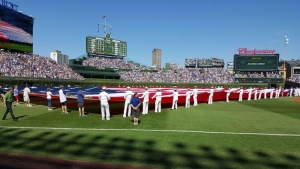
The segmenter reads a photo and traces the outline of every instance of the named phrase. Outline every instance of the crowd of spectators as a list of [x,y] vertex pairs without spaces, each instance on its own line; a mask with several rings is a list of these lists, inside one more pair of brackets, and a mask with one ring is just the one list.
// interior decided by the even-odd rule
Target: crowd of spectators
[[230,83],[234,82],[234,80],[233,75],[221,68],[180,68],[180,69],[173,71],[175,70],[162,70],[154,72],[141,72],[135,71],[137,72],[129,71],[131,72],[125,71],[119,71],[119,73],[121,77],[124,81],[133,82],[156,82],[177,83]]
[[66,65],[62,64],[59,64],[55,61],[49,58],[31,54],[25,54],[9,52],[1,51],[0,54],[0,73],[2,76],[21,77],[47,78],[66,79],[71,79],[84,80],[84,78],[78,74],[74,72],[71,68]]
[[[232,74],[221,67],[197,68],[180,68],[180,65],[176,63],[169,63],[170,69],[168,70],[146,71],[141,71],[149,68],[131,62],[116,58],[91,57],[83,61],[83,66],[91,66],[99,69],[108,68],[112,68],[116,69],[124,81],[133,82],[154,82],[177,83],[233,83],[235,78],[279,78],[282,76],[274,72],[252,72],[241,74]],[[2,76],[21,77],[48,78],[85,80],[84,78],[75,72],[69,67],[63,64],[59,64],[55,61],[47,57],[37,56],[39,55],[25,54],[1,51],[0,54],[0,73]],[[198,64],[212,64],[214,63],[212,59],[198,59]],[[299,83],[300,81],[300,76],[293,76],[288,80]],[[196,59],[186,59],[186,64],[196,64]],[[131,69],[135,71],[122,71],[119,69]],[[222,63],[222,60],[215,59],[217,60],[216,64]]]
[[95,57],[89,57],[89,58],[83,61],[83,66],[90,66],[95,67],[99,69],[107,68],[122,69],[126,69],[141,70],[148,69],[144,66],[143,66],[136,64],[133,63],[122,59],[117,58],[113,58]]
[[300,75],[294,75],[289,78],[288,79],[289,81],[297,83],[300,83]]

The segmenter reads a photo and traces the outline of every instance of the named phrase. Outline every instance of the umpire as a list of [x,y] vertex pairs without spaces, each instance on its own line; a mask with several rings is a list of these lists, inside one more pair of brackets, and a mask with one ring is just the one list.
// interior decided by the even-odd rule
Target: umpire
[[132,98],[130,102],[130,106],[131,106],[133,110],[134,122],[133,124],[136,125],[138,125],[139,115],[140,115],[140,111],[139,107],[141,103],[139,98],[138,97],[137,91],[135,94],[134,92],[134,97]]
[[6,108],[6,110],[2,119],[3,120],[5,120],[8,113],[9,112],[13,120],[13,121],[17,121],[18,119],[14,116],[12,108],[12,104],[14,101],[13,94],[13,90],[11,86],[8,91],[6,93],[3,100],[4,100],[4,105]]

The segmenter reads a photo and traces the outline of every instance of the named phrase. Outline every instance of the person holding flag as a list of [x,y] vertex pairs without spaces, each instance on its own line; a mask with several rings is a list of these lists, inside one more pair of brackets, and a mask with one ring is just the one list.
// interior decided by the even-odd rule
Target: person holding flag
[[177,89],[175,89],[172,95],[173,97],[173,101],[171,110],[177,109],[178,96],[178,92]]
[[241,87],[239,91],[238,90],[239,96],[239,100],[237,101],[242,101],[243,99],[243,95],[244,91],[242,87]]
[[139,98],[143,98],[143,110],[142,114],[148,114],[149,99],[149,94],[148,87],[145,87],[145,91],[141,97]]
[[185,108],[189,108],[190,106],[190,102],[191,92],[189,87],[186,93],[186,101]]
[[226,93],[226,102],[229,102],[229,97],[231,93],[231,88],[227,88],[229,89],[225,91]]
[[248,101],[250,101],[251,100],[252,92],[253,89],[250,87],[248,90]]
[[128,117],[132,116],[131,115],[131,109],[130,102],[133,95],[133,93],[134,92],[130,91],[130,87],[128,85],[127,90],[124,96],[125,101],[124,110],[123,117],[126,118],[127,111],[128,109]]
[[212,104],[213,102],[213,100],[214,88],[212,85],[211,88],[208,93],[209,93],[208,104]]
[[100,100],[101,112],[102,120],[110,120],[110,113],[108,100],[110,100],[110,97],[106,91],[106,87],[102,87],[102,90],[98,96],[99,100]]
[[193,100],[194,102],[193,106],[197,106],[198,104],[197,98],[198,94],[198,90],[196,85],[194,89],[195,90],[193,90],[191,95],[193,96]]
[[161,111],[161,106],[162,94],[161,89],[158,89],[158,90],[154,96],[153,95],[152,99],[156,98],[155,103],[155,108],[154,112],[156,113],[160,113]]

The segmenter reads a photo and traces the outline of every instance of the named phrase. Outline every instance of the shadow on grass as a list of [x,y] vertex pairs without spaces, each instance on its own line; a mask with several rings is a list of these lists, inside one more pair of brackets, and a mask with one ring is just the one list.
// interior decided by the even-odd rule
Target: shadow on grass
[[[60,158],[65,158],[85,160],[88,159],[95,162],[138,165],[151,167],[168,169],[179,168],[195,169],[202,168],[286,168],[300,168],[300,158],[292,154],[270,154],[261,151],[245,152],[232,147],[220,149],[204,145],[199,145],[194,148],[185,143],[180,142],[170,143],[172,148],[168,151],[156,148],[159,143],[152,140],[144,140],[136,138],[125,138],[114,136],[95,135],[90,135],[83,133],[78,134],[66,132],[44,131],[39,131],[20,129],[0,129],[1,136],[0,145],[0,151],[17,152],[25,152],[31,154]],[[42,161],[36,160],[31,163],[40,163],[51,166],[56,165],[52,162]],[[5,165],[6,168],[13,168],[16,164],[12,162],[11,166]],[[0,168],[5,164],[0,160]],[[25,159],[30,162],[30,157]]]

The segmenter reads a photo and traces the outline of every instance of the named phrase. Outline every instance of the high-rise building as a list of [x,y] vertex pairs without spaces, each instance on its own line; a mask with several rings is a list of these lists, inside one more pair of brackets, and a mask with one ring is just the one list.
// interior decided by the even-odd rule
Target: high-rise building
[[69,56],[61,53],[61,51],[55,50],[54,51],[50,53],[50,58],[54,60],[58,63],[60,64],[64,64],[68,65],[69,63]]
[[152,66],[156,66],[157,69],[161,69],[161,56],[162,52],[161,49],[154,48],[152,52]]

